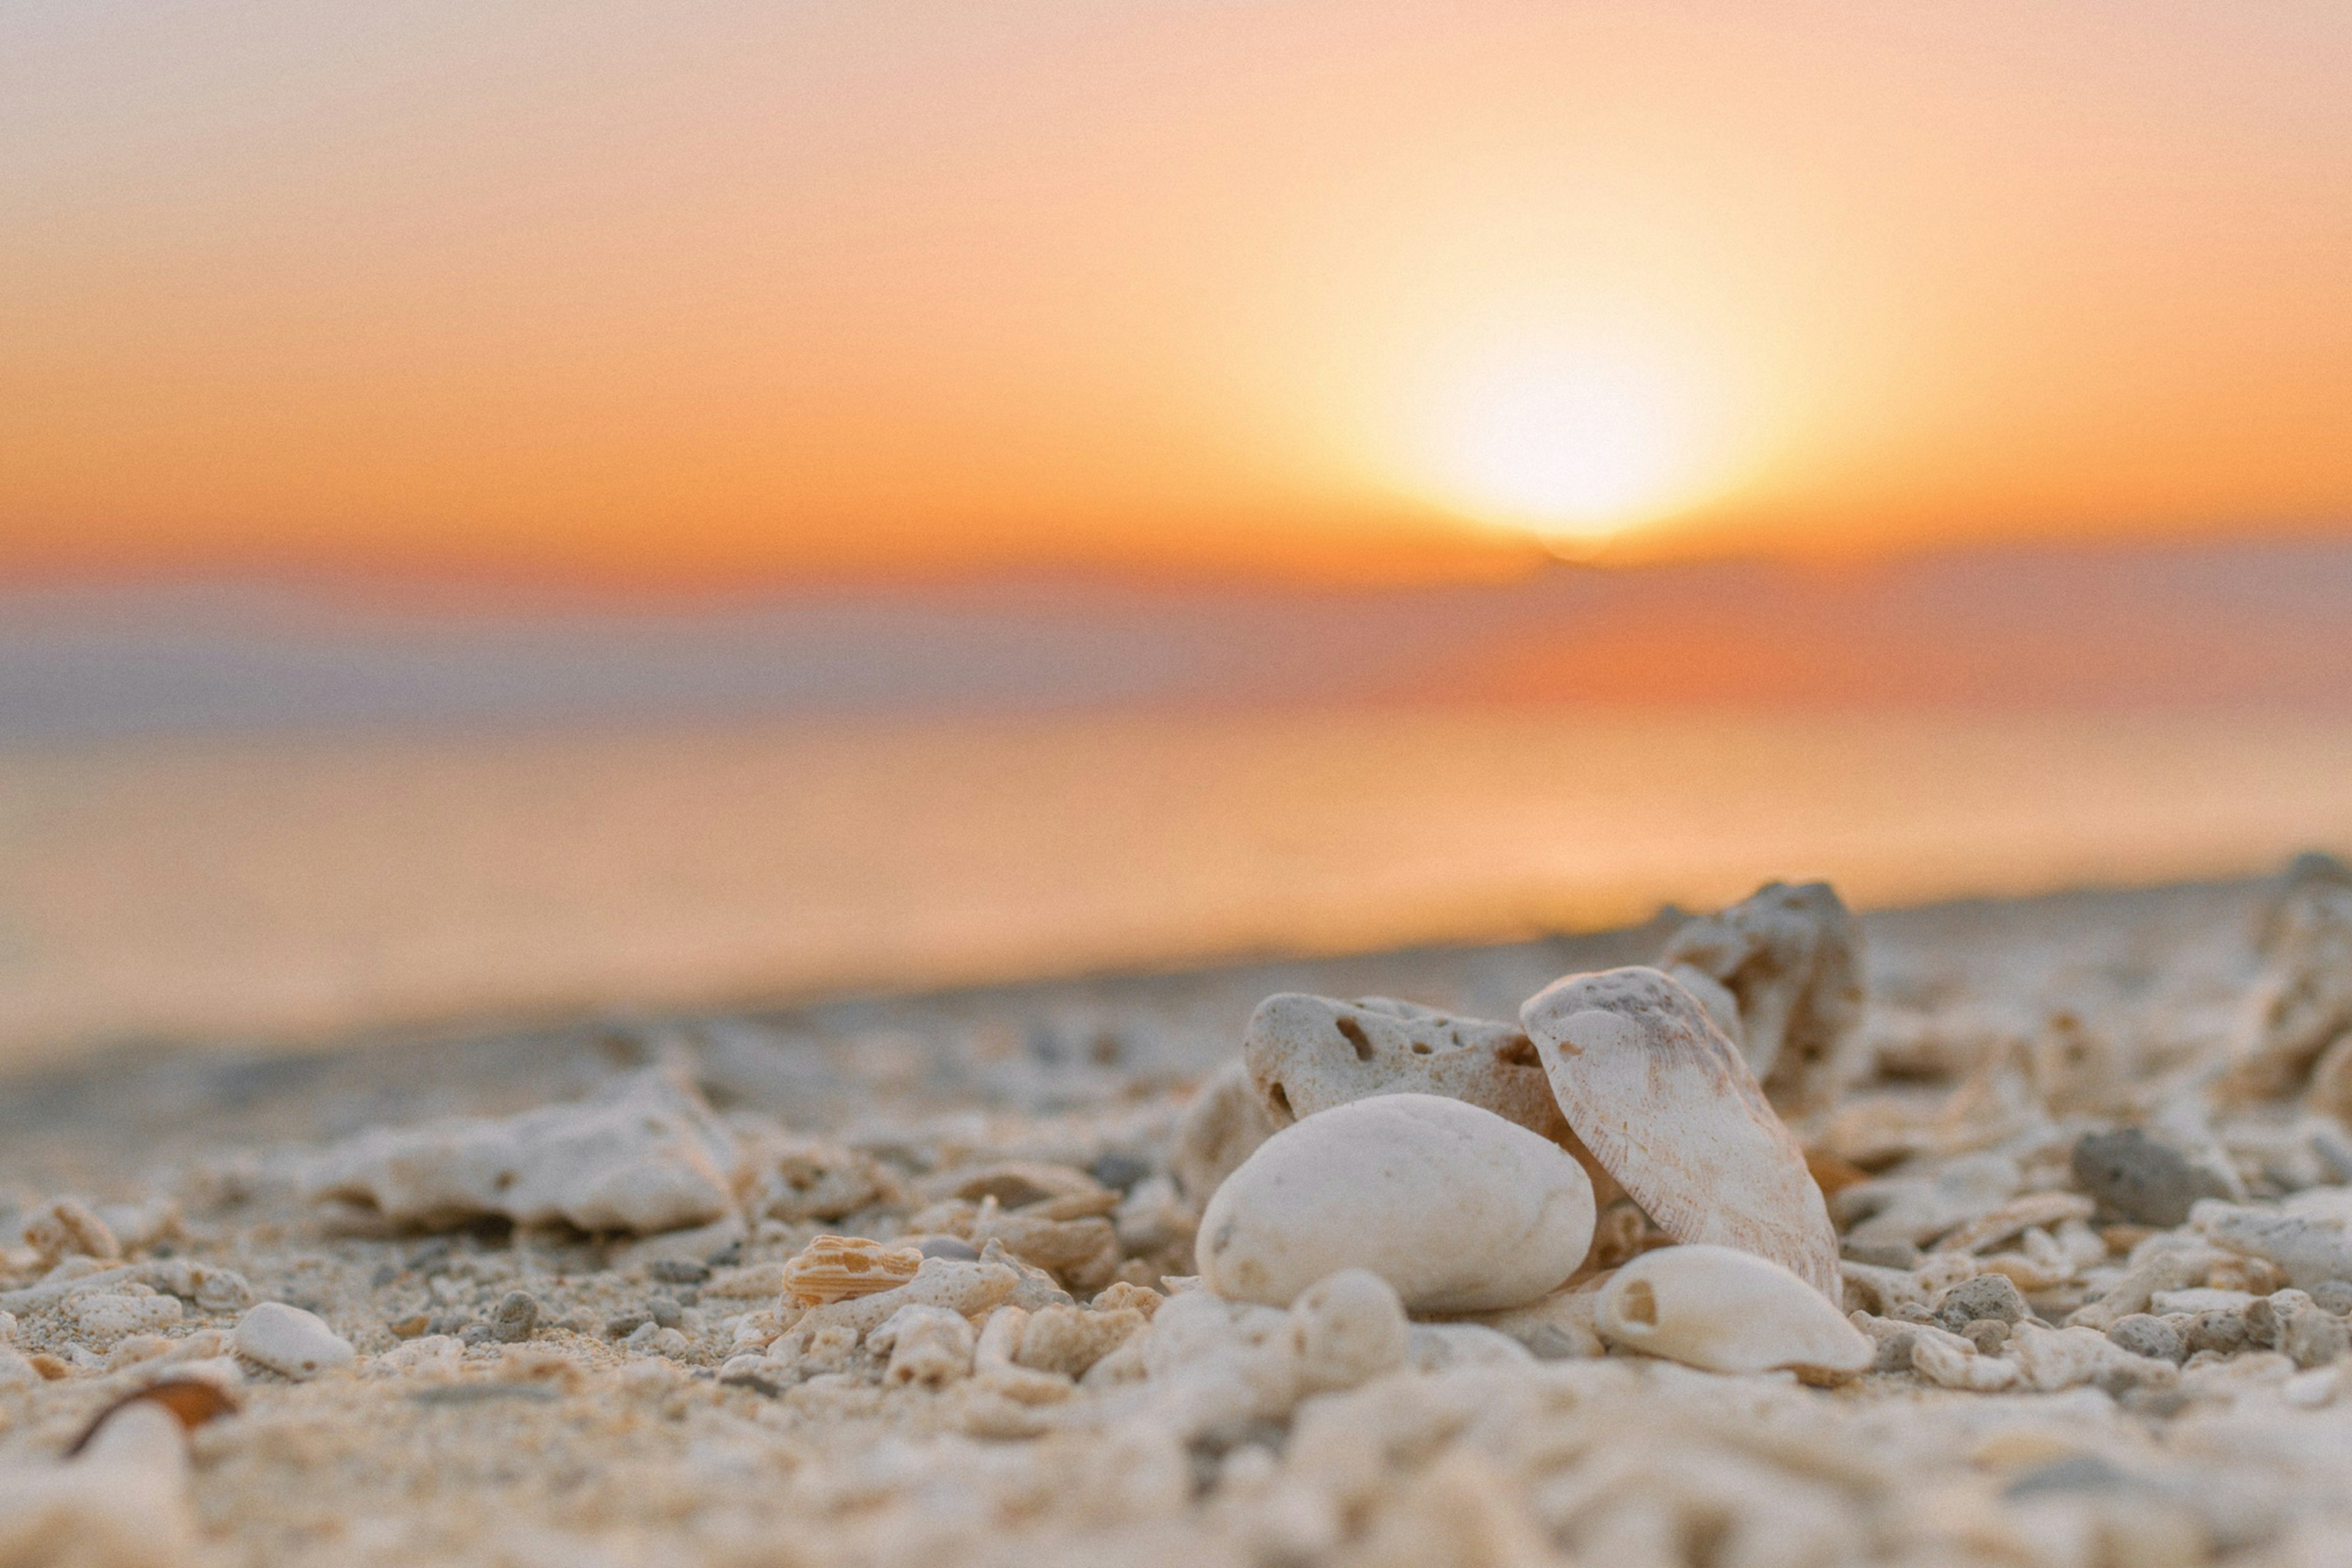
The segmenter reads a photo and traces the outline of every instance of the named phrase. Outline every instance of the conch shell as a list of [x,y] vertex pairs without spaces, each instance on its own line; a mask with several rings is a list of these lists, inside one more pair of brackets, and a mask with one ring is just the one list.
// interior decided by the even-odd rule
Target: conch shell
[[1521,1018],[1538,1049],[1563,1113],[1585,1144],[1660,1226],[1681,1242],[1728,1246],[1779,1263],[1834,1302],[1842,1290],[1835,1231],[1801,1148],[1772,1110],[1741,1057],[1690,993],[1655,968],[1632,967],[1563,978],[1524,1005]]

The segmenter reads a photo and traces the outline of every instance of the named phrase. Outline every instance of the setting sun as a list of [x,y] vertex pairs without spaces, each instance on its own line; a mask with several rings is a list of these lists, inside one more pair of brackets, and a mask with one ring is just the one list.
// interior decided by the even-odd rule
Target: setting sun
[[1540,341],[1475,358],[1442,384],[1433,435],[1433,489],[1445,503],[1486,523],[1531,531],[1557,552],[1582,552],[1627,529],[1654,521],[1700,500],[1712,477],[1699,396],[1662,355],[1628,345]]

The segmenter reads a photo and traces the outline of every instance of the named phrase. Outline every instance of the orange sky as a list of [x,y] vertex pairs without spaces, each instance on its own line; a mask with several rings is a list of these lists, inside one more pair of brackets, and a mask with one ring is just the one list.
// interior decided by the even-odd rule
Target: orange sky
[[1565,4],[1110,0],[839,4],[208,0],[167,8],[49,4],[0,15],[0,571],[224,569],[253,565],[705,577],[896,574],[1055,563],[1363,576],[1509,570],[1539,531],[1575,547],[1614,530],[1623,557],[1733,549],[1856,550],[1980,537],[2352,529],[2352,8],[2334,0]]

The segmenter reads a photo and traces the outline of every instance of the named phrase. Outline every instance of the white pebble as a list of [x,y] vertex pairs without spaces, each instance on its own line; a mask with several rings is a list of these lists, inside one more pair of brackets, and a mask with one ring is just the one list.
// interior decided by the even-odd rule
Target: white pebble
[[1206,1286],[1225,1298],[1286,1307],[1313,1284],[1345,1268],[1364,1268],[1388,1281],[1409,1310],[1479,1310],[1519,1305],[1539,1298],[1566,1279],[1584,1258],[1595,1224],[1592,1188],[1582,1168],[1558,1145],[1487,1110],[1446,1098],[1407,1093],[1356,1100],[1309,1116],[1267,1139],[1218,1189],[1202,1220],[1197,1259]]
[[314,1314],[283,1302],[267,1301],[249,1309],[239,1321],[233,1338],[237,1353],[263,1367],[299,1381],[353,1362],[354,1348]]
[[1397,1292],[1386,1280],[1364,1269],[1347,1269],[1321,1280],[1299,1296],[1290,1308],[1297,1340],[1301,1383],[1309,1391],[1351,1388],[1402,1364],[1406,1357],[1411,1327]]

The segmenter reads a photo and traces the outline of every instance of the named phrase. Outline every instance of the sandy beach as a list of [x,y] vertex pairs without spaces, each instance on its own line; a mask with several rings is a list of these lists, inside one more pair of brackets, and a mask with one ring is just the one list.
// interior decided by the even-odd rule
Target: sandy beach
[[[2340,1238],[2352,1147],[2306,1055],[2252,1100],[2221,1086],[2282,964],[2276,879],[1890,910],[1863,920],[1866,999],[1826,1098],[1787,1115],[1839,1223],[1844,1310],[1874,1346],[1859,1373],[1720,1373],[1507,1317],[1418,1319],[1402,1365],[1315,1385],[1253,1336],[1303,1311],[1235,1306],[1208,1331],[1194,1250],[1208,1094],[1232,1082],[1253,1008],[1274,993],[1395,996],[1471,1018],[1505,1018],[1560,974],[1657,962],[1683,918],[1586,937],[965,990],[751,1013],[652,1013],[530,1031],[382,1035],[311,1050],[135,1052],[16,1073],[0,1096],[0,1475],[73,1476],[55,1456],[113,1401],[152,1384],[212,1379],[237,1407],[192,1432],[184,1482],[146,1475],[121,1507],[153,1519],[121,1543],[62,1504],[103,1563],[2329,1563],[2345,1530],[2338,1363],[2352,1282],[2321,1279],[2235,1215]],[[661,1208],[639,1226],[401,1207],[400,1183],[465,1182],[365,1152],[460,1117],[478,1129],[601,1098],[699,1140],[723,1185],[709,1205]],[[952,1269],[1002,1273],[993,1306],[908,1309],[895,1332],[793,1340],[783,1288],[823,1234],[921,1243]],[[2084,1178],[2083,1140],[2142,1128],[2210,1200],[2189,1218],[2121,1212],[2141,1198]],[[333,1350],[320,1370],[273,1368],[257,1303],[304,1313]],[[1622,1199],[1594,1247],[1647,1258],[1681,1252]],[[926,1363],[910,1327],[947,1325],[946,1351]],[[1953,1321],[1969,1293],[1995,1315]]]

